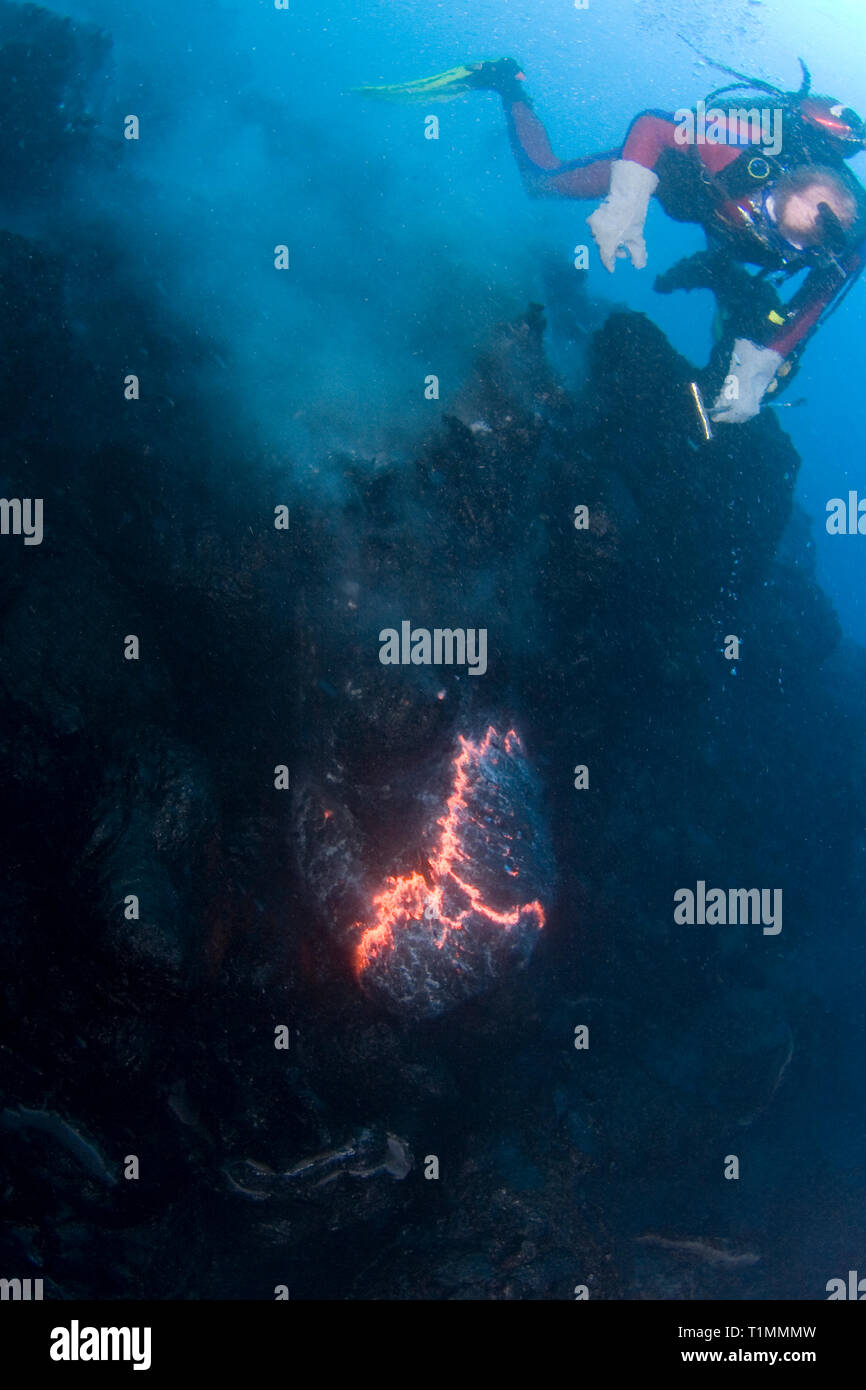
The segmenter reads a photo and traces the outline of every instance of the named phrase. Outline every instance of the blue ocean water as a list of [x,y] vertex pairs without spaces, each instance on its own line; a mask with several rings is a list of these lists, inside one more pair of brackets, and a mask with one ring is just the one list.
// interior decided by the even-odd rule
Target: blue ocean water
[[[575,1282],[574,1251],[588,1250],[604,1297],[816,1297],[862,1248],[863,681],[866,608],[860,598],[861,538],[827,535],[826,500],[866,487],[860,383],[864,282],[814,339],[778,419],[802,457],[796,498],[814,522],[808,547],[798,517],[771,564],[789,497],[766,470],[792,461],[775,430],[755,431],[754,485],[740,453],[703,450],[676,415],[647,409],[648,452],[630,407],[652,381],[671,381],[665,339],[632,317],[605,333],[608,306],[639,310],[697,367],[711,353],[712,296],[655,294],[652,277],[704,244],[700,233],[650,208],[647,270],[604,271],[592,249],[584,307],[601,343],[591,379],[604,406],[597,418],[557,303],[592,205],[527,198],[494,94],[473,94],[437,107],[439,140],[424,139],[425,108],[364,102],[355,88],[422,76],[465,60],[514,54],[562,158],[618,147],[637,111],[688,106],[725,79],[693,51],[793,87],[805,58],[817,89],[866,112],[861,4],[771,0],[476,1],[313,0],[155,0],[145,9],[113,0],[59,0],[53,10],[107,29],[112,54],[91,92],[95,139],[61,188],[68,224],[38,192],[8,203],[4,249],[35,320],[23,359],[31,409],[13,448],[17,468],[41,425],[46,493],[60,520],[44,566],[15,574],[7,703],[31,741],[7,747],[20,861],[4,930],[25,959],[11,1020],[29,1026],[55,979],[67,1034],[90,1060],[23,1061],[3,1123],[16,1142],[16,1238],[30,1248],[34,1206],[59,1213],[58,1287],[125,1297],[137,1271],[158,1297],[271,1297],[289,1234],[302,1297],[558,1297]],[[488,720],[520,724],[555,848],[538,889],[547,918],[529,969],[485,957],[498,989],[431,1024],[375,1011],[347,960],[361,871],[409,876],[425,902],[435,884],[404,808],[420,802],[440,829],[454,747]],[[85,1191],[83,1220],[67,1199],[76,1151],[127,1152],[144,1122],[162,1143],[162,1190],[141,1200],[133,1250],[103,1245],[104,1193]],[[429,621],[491,622],[490,677],[385,669],[374,634],[427,605]],[[701,880],[784,887],[784,933],[674,931],[670,893]],[[38,379],[49,331],[66,352],[62,414],[83,438],[57,441]],[[496,870],[519,803],[532,880],[531,798],[504,787],[495,815],[482,815]],[[447,1232],[418,1170],[432,1143],[453,1155]],[[599,516],[585,553],[575,550],[570,514],[576,477]],[[546,305],[548,356],[579,403],[574,414],[544,373],[531,304]],[[718,649],[731,610],[750,625],[744,659],[728,666]],[[116,911],[132,875],[150,901],[144,929],[129,928]],[[45,783],[58,767],[52,842],[60,868],[44,874]],[[806,573],[812,556],[850,644],[833,653],[835,629]],[[273,1069],[272,1020],[292,1016],[292,1054]],[[122,667],[110,642],[138,627],[143,665]],[[182,1218],[200,1263],[178,1270],[171,1258]],[[119,403],[118,381],[134,370],[143,380],[141,411]],[[719,1180],[727,1145],[744,1153],[742,1184]],[[275,801],[271,769],[287,760],[293,797]],[[290,537],[271,526],[273,498],[293,505]],[[739,608],[730,591],[753,562],[760,579]],[[30,271],[53,248],[63,289]],[[571,765],[591,763],[592,797],[577,789]],[[580,1023],[593,1034],[587,1058],[572,1043]],[[275,273],[274,249],[286,245],[292,271]],[[59,677],[43,653],[57,643],[65,664]],[[112,1008],[88,991],[109,979]],[[69,892],[73,930],[55,902]],[[132,113],[141,138],[119,136]]]
[[[637,111],[688,106],[722,80],[681,39],[732,66],[793,88],[799,81],[798,55],[810,63],[814,89],[866,110],[866,79],[860,59],[866,24],[859,0],[690,0],[593,0],[582,10],[570,0],[479,0],[470,7],[422,0],[292,1],[285,11],[268,1],[190,0],[182,6],[156,0],[145,10],[111,0],[73,0],[56,11],[105,25],[114,38],[114,67],[104,98],[105,117],[134,109],[143,118],[143,138],[123,164],[127,182],[92,194],[131,240],[144,281],[187,308],[232,351],[220,392],[230,391],[271,448],[311,459],[319,442],[375,451],[410,435],[426,418],[416,387],[419,372],[438,371],[446,400],[490,324],[545,296],[538,279],[543,255],[568,259],[572,245],[585,240],[587,204],[527,200],[509,151],[497,97],[469,97],[439,108],[441,139],[426,142],[418,109],[366,105],[351,94],[354,87],[417,77],[471,58],[517,55],[558,154],[569,159],[618,145]],[[810,346],[792,398],[806,396],[806,406],[780,412],[803,459],[798,496],[813,519],[818,572],[849,636],[866,642],[860,539],[826,535],[826,500],[865,487],[861,373],[864,312],[862,284]],[[645,274],[619,264],[614,281],[592,256],[591,289],[652,315],[679,349],[700,364],[709,352],[712,309],[709,293],[664,298],[652,292],[652,275],[703,243],[698,230],[672,224],[653,206],[648,225],[650,264]],[[277,241],[291,242],[295,275],[277,290],[268,252]],[[160,190],[136,198],[137,177]],[[851,167],[866,176],[866,154]]]

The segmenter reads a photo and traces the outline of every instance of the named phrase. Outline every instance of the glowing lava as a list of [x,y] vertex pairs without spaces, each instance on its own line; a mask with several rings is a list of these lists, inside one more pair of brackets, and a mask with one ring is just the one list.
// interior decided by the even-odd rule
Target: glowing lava
[[[360,981],[389,999],[424,1014],[436,1014],[493,981],[502,959],[526,959],[546,917],[539,897],[531,897],[533,880],[543,879],[547,845],[534,810],[534,787],[519,737],[513,729],[501,737],[491,725],[481,741],[460,737],[451,792],[443,815],[435,823],[436,843],[427,860],[428,872],[388,878],[386,888],[372,900],[372,922],[366,926],[355,951],[355,966]],[[529,892],[519,893],[518,880],[526,879]]]

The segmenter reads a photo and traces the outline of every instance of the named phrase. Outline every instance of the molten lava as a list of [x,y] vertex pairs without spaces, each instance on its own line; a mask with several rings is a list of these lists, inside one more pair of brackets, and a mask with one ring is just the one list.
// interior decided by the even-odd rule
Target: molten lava
[[439,1012],[438,999],[447,992],[440,977],[447,960],[430,958],[442,952],[455,972],[491,975],[497,948],[489,940],[489,928],[513,938],[527,956],[527,943],[542,927],[546,918],[540,900],[516,901],[516,884],[533,843],[533,830],[527,818],[528,774],[520,738],[512,728],[502,738],[491,725],[480,741],[461,737],[445,814],[436,821],[437,841],[427,860],[429,872],[387,878],[387,888],[373,899],[373,922],[364,929],[355,954],[356,972],[363,981],[366,972],[387,976],[391,995],[395,990],[392,978],[400,977],[400,994],[404,994],[412,982],[428,1002],[424,1012]]

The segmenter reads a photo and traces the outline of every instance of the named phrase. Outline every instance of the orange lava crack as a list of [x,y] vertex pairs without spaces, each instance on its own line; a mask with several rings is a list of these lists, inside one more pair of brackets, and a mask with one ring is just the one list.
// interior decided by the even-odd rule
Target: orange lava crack
[[[479,762],[488,753],[496,731],[491,725],[479,745],[460,736],[460,751],[455,759],[453,789],[446,803],[446,813],[436,823],[441,829],[438,846],[429,859],[430,880],[417,871],[400,877],[388,877],[386,889],[373,899],[374,923],[365,929],[355,951],[355,968],[359,976],[380,954],[395,947],[395,932],[411,922],[428,921],[437,948],[441,950],[454,932],[461,931],[467,919],[476,914],[507,930],[515,926],[527,915],[534,916],[537,929],[544,927],[545,915],[541,902],[535,900],[507,912],[497,912],[483,901],[481,893],[458,872],[458,866],[470,862],[459,840],[459,815],[471,818],[466,794],[470,787],[469,765]],[[506,733],[504,743],[507,753],[520,746],[519,735],[512,729]],[[461,896],[467,905],[449,911],[445,904],[446,888],[449,900]]]

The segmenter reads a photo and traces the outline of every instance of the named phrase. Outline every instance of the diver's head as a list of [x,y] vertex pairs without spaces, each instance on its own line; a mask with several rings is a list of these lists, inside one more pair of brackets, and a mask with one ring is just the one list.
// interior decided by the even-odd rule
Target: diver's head
[[796,102],[796,110],[802,122],[821,138],[831,154],[847,159],[866,148],[866,125],[854,110],[830,97],[818,96],[806,93]]
[[832,168],[807,164],[797,168],[774,184],[769,211],[781,236],[796,249],[823,247],[836,252],[842,249],[836,242],[852,230],[859,218],[860,206],[854,193]]

